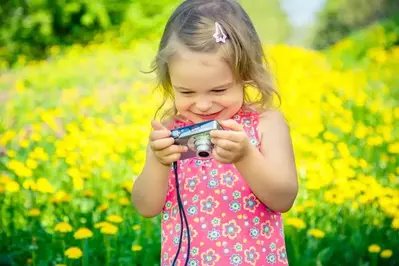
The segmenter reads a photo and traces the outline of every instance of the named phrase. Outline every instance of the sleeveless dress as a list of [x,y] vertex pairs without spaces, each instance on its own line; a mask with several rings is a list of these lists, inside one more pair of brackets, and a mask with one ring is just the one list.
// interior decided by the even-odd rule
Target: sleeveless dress
[[[178,161],[178,175],[179,189],[190,230],[190,257],[188,265],[192,266],[239,265],[288,265],[282,218],[280,213],[273,211],[263,204],[253,193],[243,178],[233,164],[222,164],[213,159],[191,158]],[[165,204],[162,212],[161,251],[161,266],[172,266],[179,245],[181,225],[176,192],[174,171],[172,167],[169,177],[169,187]],[[231,118],[243,125],[252,145],[260,149],[260,142],[257,127],[259,120],[259,114],[254,111],[249,111],[242,108]],[[183,239],[179,256],[175,265],[184,265],[187,252],[187,232],[183,221]],[[171,128],[175,128],[193,124],[187,121],[175,120]]]

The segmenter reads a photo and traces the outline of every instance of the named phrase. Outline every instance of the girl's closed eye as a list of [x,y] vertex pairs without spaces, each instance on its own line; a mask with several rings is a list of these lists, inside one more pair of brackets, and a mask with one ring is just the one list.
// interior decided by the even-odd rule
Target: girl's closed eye
[[180,93],[187,95],[194,93],[191,91],[180,91]]
[[212,90],[212,92],[219,94],[224,92],[228,89],[219,89],[215,90]]

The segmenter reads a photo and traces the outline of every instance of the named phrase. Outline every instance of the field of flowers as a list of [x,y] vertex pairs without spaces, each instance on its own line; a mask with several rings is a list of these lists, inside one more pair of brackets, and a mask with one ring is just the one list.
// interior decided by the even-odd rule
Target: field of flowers
[[[57,46],[52,48],[53,57],[46,61],[27,63],[22,56],[13,70],[3,70],[0,81],[0,263],[11,259],[17,265],[157,265],[159,258],[160,231],[159,218],[142,219],[130,205],[130,192],[132,185],[144,162],[144,149],[150,129],[150,121],[159,101],[156,93],[152,94],[153,85],[152,76],[142,74],[139,70],[147,70],[156,46],[152,41],[132,42],[130,49],[119,49],[111,44],[93,44],[86,47],[74,46],[61,54]],[[346,48],[356,45],[352,39],[346,39],[332,47],[333,63],[323,53],[282,45],[265,47],[271,61],[282,96],[282,107],[291,128],[300,180],[300,193],[294,208],[284,215],[288,256],[291,265],[399,265],[399,121],[398,92],[399,47],[375,47],[367,51],[368,65],[347,70],[337,66],[346,64],[340,56]],[[385,34],[383,29],[377,28],[378,39],[399,41],[399,35]]]

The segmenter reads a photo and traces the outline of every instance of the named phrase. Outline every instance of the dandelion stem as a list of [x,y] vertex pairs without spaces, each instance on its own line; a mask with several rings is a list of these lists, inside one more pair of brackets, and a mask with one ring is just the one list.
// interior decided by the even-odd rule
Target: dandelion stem
[[82,240],[82,248],[83,252],[82,261],[82,266],[85,266],[85,257],[86,253],[85,255],[86,251],[85,253],[85,247],[84,240]]
[[377,255],[376,254],[372,254],[372,261],[371,266],[377,266],[378,265],[377,262]]
[[33,266],[37,265],[36,264],[36,255],[34,249],[32,252],[32,262]]
[[84,266],[88,265],[88,241],[89,240],[86,239],[82,240],[82,247],[83,253],[82,262],[82,266]]
[[63,253],[64,263],[66,263],[65,250],[65,241],[63,237],[62,239],[62,246],[63,252],[62,250]]
[[106,265],[109,265],[110,258],[110,254],[109,243],[108,238],[105,234],[104,236],[104,242],[106,250]]

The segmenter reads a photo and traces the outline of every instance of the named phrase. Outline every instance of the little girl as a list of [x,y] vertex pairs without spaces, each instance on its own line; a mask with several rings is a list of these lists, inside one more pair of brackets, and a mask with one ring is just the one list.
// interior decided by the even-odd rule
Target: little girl
[[[162,212],[162,236],[161,265],[288,265],[281,213],[290,210],[298,191],[297,174],[289,130],[282,115],[270,107],[275,90],[268,72],[260,40],[248,15],[235,0],[185,0],[174,12],[167,23],[154,64],[164,96],[164,103],[171,98],[174,108],[166,111],[162,122],[153,121],[144,169],[135,181],[132,193],[132,202],[143,217],[153,217]],[[225,130],[211,130],[211,140],[214,145],[211,158],[192,158],[180,160],[181,154],[187,151],[187,147],[174,144],[170,129],[194,124],[207,120],[217,120]],[[248,94],[248,86],[256,89],[259,96],[256,102]],[[183,218],[187,218],[187,225],[183,227]],[[180,206],[185,215],[180,214]],[[174,178],[178,172],[178,181]]]

